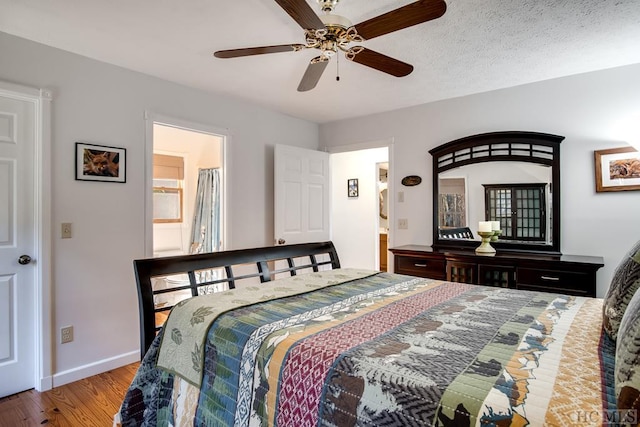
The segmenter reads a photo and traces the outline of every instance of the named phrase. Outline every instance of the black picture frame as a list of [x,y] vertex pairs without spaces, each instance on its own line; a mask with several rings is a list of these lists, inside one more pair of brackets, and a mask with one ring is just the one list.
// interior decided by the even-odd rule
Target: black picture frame
[[356,198],[359,196],[358,179],[348,179],[348,185],[347,190],[348,188],[347,194],[349,198]]
[[126,183],[126,149],[124,148],[91,144],[80,142],[76,142],[75,146],[76,180],[87,181]]

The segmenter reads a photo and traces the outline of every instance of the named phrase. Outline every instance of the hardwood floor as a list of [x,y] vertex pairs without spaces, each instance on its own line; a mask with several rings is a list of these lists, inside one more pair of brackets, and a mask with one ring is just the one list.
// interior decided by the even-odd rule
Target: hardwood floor
[[99,427],[112,426],[113,417],[119,408],[125,393],[133,378],[139,363],[134,363],[129,365],[41,393],[34,390],[30,390],[0,399],[0,427],[28,426],[75,427]]

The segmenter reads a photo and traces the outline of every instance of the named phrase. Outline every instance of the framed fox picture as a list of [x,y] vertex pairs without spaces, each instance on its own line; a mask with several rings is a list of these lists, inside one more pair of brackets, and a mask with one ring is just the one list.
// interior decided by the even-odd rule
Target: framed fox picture
[[122,148],[95,145],[78,142],[76,144],[76,180],[126,183],[126,149]]

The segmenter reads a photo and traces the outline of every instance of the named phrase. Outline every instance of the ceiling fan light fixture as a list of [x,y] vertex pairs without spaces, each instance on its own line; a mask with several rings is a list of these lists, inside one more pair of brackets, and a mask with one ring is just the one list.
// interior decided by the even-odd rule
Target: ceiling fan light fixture
[[327,12],[331,12],[340,0],[317,0],[317,1],[320,6],[322,11]]
[[336,50],[335,46],[333,47],[329,47],[325,49],[323,47],[322,52],[322,56],[323,56],[328,59],[329,59],[335,55],[336,54]]
[[353,26],[352,22],[348,19],[342,16],[333,14],[320,15],[320,18],[326,27],[337,27],[343,29],[347,29]]

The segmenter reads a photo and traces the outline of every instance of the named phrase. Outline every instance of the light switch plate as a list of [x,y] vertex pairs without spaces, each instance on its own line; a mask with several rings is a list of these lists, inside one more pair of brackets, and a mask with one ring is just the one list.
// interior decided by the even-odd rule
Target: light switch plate
[[62,223],[61,226],[61,238],[65,239],[67,238],[71,238],[72,236],[72,224],[70,223]]

